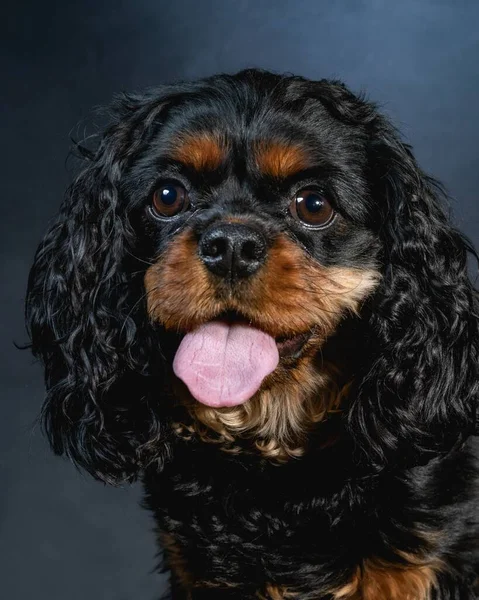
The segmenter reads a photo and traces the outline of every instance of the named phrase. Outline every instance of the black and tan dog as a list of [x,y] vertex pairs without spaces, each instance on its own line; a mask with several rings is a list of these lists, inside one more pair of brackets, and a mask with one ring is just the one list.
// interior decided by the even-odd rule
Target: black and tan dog
[[468,241],[450,224],[442,206],[440,187],[420,170],[410,150],[372,104],[351,94],[342,84],[251,70],[118,98],[112,122],[69,191],[58,218],[39,247],[28,285],[27,314],[34,353],[44,361],[48,393],[42,417],[52,446],[98,478],[110,482],[142,477],[171,570],[173,598],[340,600],[473,600],[477,565],[476,474],[471,438],[477,430],[479,324],[477,295],[467,275]]

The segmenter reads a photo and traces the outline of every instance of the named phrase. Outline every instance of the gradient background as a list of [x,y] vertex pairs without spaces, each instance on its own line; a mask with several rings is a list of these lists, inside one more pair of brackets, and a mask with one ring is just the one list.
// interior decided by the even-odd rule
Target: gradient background
[[444,182],[454,198],[453,207],[456,222],[478,245],[479,43],[479,2],[475,0],[170,0],[63,0],[10,0],[3,4],[0,66],[4,82],[1,117],[2,213],[0,219],[3,280],[0,369],[2,390],[0,429],[0,597],[12,600],[153,600],[161,595],[165,580],[152,572],[156,560],[151,517],[139,507],[140,487],[110,489],[79,474],[69,463],[51,455],[35,423],[43,395],[41,372],[28,353],[15,350],[12,341],[25,342],[22,307],[28,269],[37,244],[60,202],[70,176],[65,165],[71,130],[82,130],[92,107],[108,103],[114,91],[137,89],[180,78],[191,78],[253,65],[315,77],[340,77],[354,90],[367,90],[370,97],[380,102],[411,142],[423,167]]

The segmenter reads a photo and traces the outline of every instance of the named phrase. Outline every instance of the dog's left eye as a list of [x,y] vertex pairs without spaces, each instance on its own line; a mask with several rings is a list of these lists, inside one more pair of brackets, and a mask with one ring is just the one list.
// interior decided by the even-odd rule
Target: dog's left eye
[[189,200],[187,191],[181,184],[165,184],[154,191],[152,199],[152,205],[154,210],[159,216],[169,218],[183,212],[189,207]]
[[303,189],[295,195],[290,205],[290,212],[295,219],[300,221],[305,225],[311,228],[320,229],[327,227],[334,220],[335,212],[328,200],[318,191],[313,189]]

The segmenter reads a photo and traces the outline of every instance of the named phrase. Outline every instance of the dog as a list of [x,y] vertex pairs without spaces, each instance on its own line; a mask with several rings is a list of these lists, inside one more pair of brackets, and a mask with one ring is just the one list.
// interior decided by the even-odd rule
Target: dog
[[253,69],[160,87],[141,94],[122,94],[113,103],[111,121],[68,191],[58,217],[39,246],[29,278],[26,315],[33,353],[44,363],[47,393],[41,418],[52,449],[105,483],[142,479],[170,574],[173,599],[366,600],[473,600],[478,570],[477,504],[477,418],[479,338],[478,297],[468,274],[468,255],[476,256],[473,246],[449,221],[442,187],[420,169],[409,146],[373,103],[352,93],[341,81],[309,79]]

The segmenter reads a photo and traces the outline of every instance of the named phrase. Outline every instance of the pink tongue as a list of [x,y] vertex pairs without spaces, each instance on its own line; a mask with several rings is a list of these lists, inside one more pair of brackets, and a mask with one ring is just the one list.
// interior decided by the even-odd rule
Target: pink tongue
[[206,405],[214,407],[222,407],[239,405],[252,397],[259,388],[264,378],[277,367],[279,356],[275,340],[267,334],[245,324],[230,324],[219,321],[213,321],[202,326],[184,337],[177,351],[173,364],[174,373],[186,384],[194,398]]

